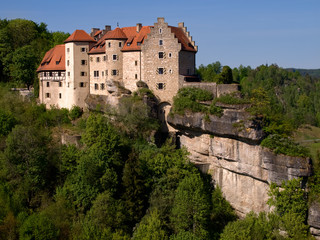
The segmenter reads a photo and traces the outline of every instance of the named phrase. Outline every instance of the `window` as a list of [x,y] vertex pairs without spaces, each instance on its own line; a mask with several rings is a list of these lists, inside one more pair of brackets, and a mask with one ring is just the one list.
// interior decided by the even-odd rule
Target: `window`
[[70,78],[70,72],[69,72],[67,74]]
[[52,72],[49,72],[49,76],[52,77]]
[[85,83],[84,82],[80,82],[79,86],[80,84],[80,87],[85,87]]
[[47,75],[46,71],[45,73],[44,71],[44,77],[48,76]]
[[99,71],[94,71],[94,77],[97,78],[99,77]]
[[135,79],[139,78],[138,77],[137,73],[136,75],[135,73]]
[[119,42],[119,47],[122,47],[122,42]]
[[163,59],[164,57],[164,52],[159,52],[158,55],[159,55],[159,59]]
[[67,53],[71,52],[70,51],[70,48],[67,48]]
[[163,44],[163,40],[159,40],[159,45],[162,46]]
[[100,62],[100,57],[97,57],[96,60],[96,62]]
[[61,76],[61,72],[58,72],[58,76],[60,77]]
[[86,48],[84,47],[82,47],[81,50],[81,52],[86,52]]
[[45,94],[46,98],[50,98],[50,93],[47,93]]
[[48,87],[50,87],[50,82],[47,82],[46,85]]
[[87,73],[86,72],[82,72],[81,71],[80,76],[87,76]]
[[107,55],[103,56],[103,61],[106,61],[107,60],[107,56],[105,56]]
[[112,71],[112,76],[114,76],[118,75],[118,73],[117,75],[118,71],[114,69]]
[[93,57],[90,57],[90,61],[93,62]]
[[104,76],[104,71],[101,71],[102,75],[103,78]]
[[138,64],[138,61],[135,61],[135,66],[139,65]]
[[62,87],[62,82],[59,82],[59,87]]
[[161,90],[165,90],[165,86],[166,87],[165,83],[157,83],[156,85],[156,89]]
[[108,70],[105,70],[106,74],[107,77],[108,74]]
[[158,74],[160,75],[164,74],[164,68],[158,68]]
[[108,46],[110,49],[111,45],[111,42],[108,42]]
[[159,29],[159,34],[162,34],[162,28]]
[[94,84],[94,89],[97,90],[99,89],[97,88],[99,88],[97,83]]
[[81,65],[87,65],[87,61],[85,60],[81,60]]
[[59,99],[63,98],[62,97],[62,94],[60,92],[59,94]]
[[105,87],[104,83],[101,83],[100,85],[100,89],[103,90],[105,89]]
[[118,57],[115,53],[112,58],[113,58],[113,62],[114,61],[118,60]]
[[170,69],[169,72],[171,75],[173,73],[172,69]]
[[168,55],[170,59],[172,57],[172,53],[170,53]]

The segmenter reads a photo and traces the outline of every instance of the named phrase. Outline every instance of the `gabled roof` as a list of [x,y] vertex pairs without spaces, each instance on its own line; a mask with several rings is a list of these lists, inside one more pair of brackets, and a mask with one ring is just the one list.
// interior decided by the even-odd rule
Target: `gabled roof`
[[96,42],[96,40],[95,40],[88,34],[83,30],[75,30],[64,42],[64,43],[73,42]]
[[[141,46],[147,38],[153,26],[143,26],[138,33],[136,26],[133,27],[117,28],[113,30],[108,32],[103,36],[99,40],[94,46],[95,47],[91,48],[89,53],[93,54],[96,53],[105,53],[105,40],[112,39],[127,40],[121,50],[122,51],[141,51]],[[178,27],[169,26],[172,32],[181,44],[181,50],[195,52],[197,52],[196,48],[192,44],[191,42],[182,28]]]
[[106,39],[127,39],[127,37],[125,33],[118,27],[117,28],[111,31],[107,32],[105,40]]
[[65,71],[65,45],[63,44],[59,45],[57,45],[53,48],[48,51],[45,55],[40,65],[37,70],[37,72],[46,71]]
[[191,42],[186,35],[182,28],[178,27],[168,26],[171,28],[171,32],[175,34],[175,36],[178,40],[179,44],[180,42],[182,46],[182,50],[195,52],[197,51],[193,45],[192,46]]

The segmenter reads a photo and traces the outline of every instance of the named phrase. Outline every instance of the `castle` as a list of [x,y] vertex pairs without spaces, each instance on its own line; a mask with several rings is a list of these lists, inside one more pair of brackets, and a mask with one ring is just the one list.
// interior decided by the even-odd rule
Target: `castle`
[[143,26],[139,23],[132,27],[117,28],[112,31],[110,26],[106,26],[103,30],[93,28],[90,35],[82,30],[77,30],[65,40],[64,44],[58,45],[47,52],[37,70],[40,82],[39,100],[48,107],[55,106],[59,108],[70,108],[75,105],[85,108],[85,99],[90,95],[110,95],[114,91],[111,86],[115,84],[131,91],[137,90],[137,82],[144,82],[155,95],[161,103],[171,105],[173,98],[183,83],[194,79],[195,71],[195,55],[197,51],[197,47],[183,23],[179,23],[177,27],[169,26],[163,18],[158,18],[154,26]]

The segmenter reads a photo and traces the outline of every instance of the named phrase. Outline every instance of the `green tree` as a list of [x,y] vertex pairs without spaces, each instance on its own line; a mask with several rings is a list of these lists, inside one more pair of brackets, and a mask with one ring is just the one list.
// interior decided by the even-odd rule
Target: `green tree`
[[152,210],[149,214],[145,215],[141,221],[138,225],[133,234],[133,238],[131,239],[138,240],[164,240],[168,239],[167,233],[166,232],[163,228],[163,224],[160,218],[160,216],[157,210]]
[[221,73],[219,74],[215,77],[215,81],[219,84],[231,84],[233,81],[232,69],[228,66],[224,66]]
[[175,231],[177,233],[181,231],[189,231],[201,238],[206,239],[208,236],[208,228],[210,209],[211,208],[209,195],[199,174],[192,174],[187,176],[180,182],[175,195],[174,204],[172,210],[171,220]]
[[20,228],[19,233],[20,239],[23,240],[46,240],[50,239],[53,240],[58,239],[59,234],[59,230],[57,229],[49,218],[42,214],[32,214],[32,215],[28,217]]
[[1,108],[0,111],[0,136],[4,136],[8,135],[16,123],[16,120],[12,114],[4,111]]
[[20,48],[16,50],[13,54],[12,59],[12,63],[10,66],[10,73],[12,78],[17,82],[24,83],[27,87],[29,90],[29,86],[33,84],[33,83],[36,78],[36,74],[35,69],[37,65],[38,61],[36,54],[34,53],[34,49],[29,45]]

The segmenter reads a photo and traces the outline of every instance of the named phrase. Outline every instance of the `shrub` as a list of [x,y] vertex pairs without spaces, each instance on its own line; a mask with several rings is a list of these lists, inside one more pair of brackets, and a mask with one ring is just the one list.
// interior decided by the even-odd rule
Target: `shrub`
[[70,116],[71,120],[74,120],[82,116],[83,111],[82,108],[79,107],[74,105],[70,111],[69,114],[69,118]]
[[197,88],[193,88],[189,87],[188,88],[184,88],[180,89],[176,97],[174,97],[173,110],[175,113],[180,114],[184,114],[184,111],[188,109],[189,110],[193,112],[207,112],[208,108],[204,105],[200,104],[199,101],[211,101],[213,98],[213,94],[209,91]]
[[249,104],[250,102],[250,100],[243,98],[236,97],[234,94],[225,94],[227,95],[223,95],[218,98],[214,99],[215,104],[216,102],[220,102],[226,104],[240,105],[241,104]]
[[219,117],[221,117],[223,114],[223,109],[220,107],[216,106],[213,104],[211,104],[209,108],[209,113],[213,115],[215,115]]
[[266,147],[272,150],[274,153],[279,154],[283,154],[291,156],[307,157],[309,154],[308,149],[294,142],[289,138],[287,137],[283,137],[277,134],[271,134],[261,142],[261,146]]

